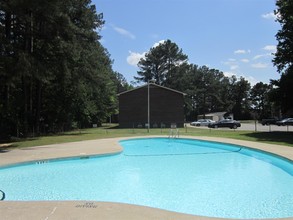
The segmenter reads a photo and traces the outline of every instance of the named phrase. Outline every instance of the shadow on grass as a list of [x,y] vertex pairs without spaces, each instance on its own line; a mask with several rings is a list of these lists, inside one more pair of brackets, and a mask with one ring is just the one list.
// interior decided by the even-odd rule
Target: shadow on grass
[[10,151],[12,149],[18,146],[14,145],[15,144],[9,144],[7,145],[3,145],[1,146],[0,144],[0,153],[6,153]]
[[251,137],[257,139],[257,141],[268,141],[278,143],[285,143],[293,147],[293,133],[291,132],[250,132],[252,133],[243,134],[241,135]]
[[6,153],[10,151],[6,148],[0,148],[0,153]]
[[[59,133],[53,134],[55,133],[49,133],[51,134],[39,135],[41,136],[27,137],[22,137],[16,138],[18,137],[13,137],[10,139],[0,140],[0,144],[9,143],[19,142],[24,141],[32,141],[37,140],[42,137],[60,136],[66,136],[77,135],[81,135],[78,133],[67,134],[65,133]],[[84,134],[83,132],[82,134]]]
[[118,126],[120,125],[114,125],[112,126],[108,126],[103,128],[106,129],[110,129],[108,130],[114,129],[112,130],[118,129],[122,129]]
[[81,131],[82,132],[75,131],[75,132],[63,133],[48,135],[46,136],[80,136],[85,135],[90,133],[83,132]]

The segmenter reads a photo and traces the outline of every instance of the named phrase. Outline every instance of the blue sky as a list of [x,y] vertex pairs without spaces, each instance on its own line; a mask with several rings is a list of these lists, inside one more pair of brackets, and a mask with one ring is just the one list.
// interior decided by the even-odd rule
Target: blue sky
[[269,83],[270,79],[279,79],[280,77],[271,61],[276,48],[277,43],[275,36],[280,26],[275,20],[273,12],[276,7],[275,0],[93,0],[92,3],[96,5],[97,12],[104,15],[105,24],[100,33],[102,37],[101,42],[109,52],[113,61],[113,70],[120,72],[129,82],[134,81],[133,77],[137,75],[138,68],[136,64],[150,48],[162,41],[168,39],[177,44],[189,58],[189,62],[201,66],[205,65],[210,68],[214,68],[223,72],[228,76],[234,75],[238,77],[243,76],[253,85],[258,82]]

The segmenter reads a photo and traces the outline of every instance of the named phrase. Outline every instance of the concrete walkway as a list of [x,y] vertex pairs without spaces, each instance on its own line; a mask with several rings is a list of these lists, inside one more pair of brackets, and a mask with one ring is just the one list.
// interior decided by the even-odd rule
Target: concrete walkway
[[[0,201],[0,220],[81,220],[85,219],[90,220],[98,220],[103,219],[108,220],[115,219],[136,220],[140,219],[145,220],[161,219],[196,220],[218,219],[213,218],[190,215],[162,210],[154,208],[126,204],[89,201],[34,201],[26,202],[4,201]],[[130,138],[113,138],[111,139],[104,139],[51,145],[10,150],[6,151],[0,149],[0,166],[9,165],[22,162],[33,161],[42,161],[56,158],[77,157],[83,157],[91,155],[120,153],[123,150],[117,141]],[[184,136],[187,138],[191,138],[229,143],[241,145],[266,151],[280,155],[289,159],[293,160],[293,148],[284,146],[274,145],[257,142],[252,142],[220,138],[200,137],[192,137]],[[293,219],[293,217],[287,219]]]

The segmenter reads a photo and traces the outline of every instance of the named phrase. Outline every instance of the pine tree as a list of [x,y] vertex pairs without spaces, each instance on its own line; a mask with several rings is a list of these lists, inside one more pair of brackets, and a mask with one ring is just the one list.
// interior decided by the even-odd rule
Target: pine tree
[[49,132],[62,131],[76,126],[81,127],[89,126],[93,123],[100,124],[111,114],[110,110],[115,102],[115,91],[112,76],[112,62],[107,51],[99,42],[101,36],[97,33],[104,23],[102,14],[97,14],[95,7],[90,0],[52,0],[46,1],[20,0],[0,1],[0,37],[1,41],[0,54],[0,132],[1,136],[25,136],[42,132]]
[[155,80],[156,83],[160,85],[166,85],[172,78],[177,68],[182,64],[186,62],[188,58],[177,45],[169,40],[167,40],[155,47],[151,48],[149,52],[145,56],[145,57],[140,60],[138,64],[140,71],[137,72],[139,76],[134,78],[139,82],[147,82],[150,80]]

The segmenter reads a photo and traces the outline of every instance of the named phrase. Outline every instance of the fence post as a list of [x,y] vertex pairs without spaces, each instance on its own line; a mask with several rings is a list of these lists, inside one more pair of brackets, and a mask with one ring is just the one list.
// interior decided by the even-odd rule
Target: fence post
[[255,132],[257,132],[257,122],[255,118]]

